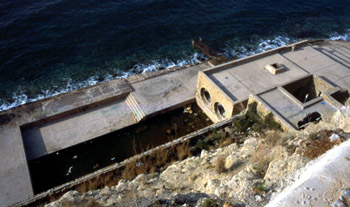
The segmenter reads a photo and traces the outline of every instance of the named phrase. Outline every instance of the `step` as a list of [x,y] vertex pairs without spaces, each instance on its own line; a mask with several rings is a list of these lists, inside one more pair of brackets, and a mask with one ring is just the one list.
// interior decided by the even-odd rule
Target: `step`
[[146,115],[145,114],[143,111],[135,98],[131,92],[127,97],[126,100],[126,102],[132,112],[134,117],[136,121],[137,122],[138,122],[144,119]]

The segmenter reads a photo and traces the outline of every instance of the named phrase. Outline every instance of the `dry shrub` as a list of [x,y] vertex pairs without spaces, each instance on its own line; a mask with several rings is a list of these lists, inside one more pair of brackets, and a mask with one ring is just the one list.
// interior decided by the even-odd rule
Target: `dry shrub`
[[230,137],[227,137],[227,138],[220,142],[218,147],[221,148],[231,145],[233,142],[234,144],[234,139]]
[[117,170],[103,174],[98,175],[95,177],[89,179],[82,183],[79,183],[76,187],[75,185],[75,190],[76,190],[81,193],[102,188],[106,186],[112,186],[117,184],[121,177],[120,178],[120,173],[118,169]]
[[164,149],[159,149],[161,150],[157,150],[156,160],[156,164],[157,166],[161,166],[165,163],[172,161],[170,160],[169,159],[173,153],[173,151],[172,150]]
[[285,137],[286,135],[279,131],[270,131],[264,136],[264,140],[265,140],[267,145],[270,147],[274,147],[280,145],[282,145]]
[[226,156],[222,155],[221,155],[217,157],[215,167],[215,171],[220,174],[221,173],[223,173],[227,171],[227,169],[225,167]]
[[134,160],[126,164],[121,176],[122,178],[130,180],[134,178],[140,174],[144,174],[153,173],[165,168],[172,164],[174,161],[186,159],[188,157],[192,156],[189,146],[189,142],[188,141],[181,143],[174,146],[170,147],[166,149],[160,149],[150,155],[144,157],[138,160]]
[[179,160],[183,160],[187,158],[192,156],[192,155],[189,148],[189,142],[186,142],[182,143],[178,146],[176,146],[177,156]]
[[267,170],[268,166],[272,159],[272,156],[270,152],[272,151],[272,149],[261,142],[260,142],[258,147],[255,153],[252,154],[251,158],[251,162],[254,163],[254,169],[258,172],[263,176],[264,176]]
[[76,189],[77,191],[82,193],[84,192],[88,192],[86,191],[97,189],[96,179],[94,178],[92,178],[77,186]]
[[329,138],[334,132],[335,131],[329,130],[322,130],[321,132],[315,133],[310,134],[307,139],[303,142],[302,143],[303,148],[298,152],[308,158],[315,158],[321,155],[338,144],[341,143],[341,138],[337,141],[331,142]]
[[132,160],[126,164],[122,174],[122,177],[125,179],[130,180],[136,177],[137,175],[146,173],[146,168],[148,167],[144,165],[148,163],[138,162],[136,161],[138,160]]

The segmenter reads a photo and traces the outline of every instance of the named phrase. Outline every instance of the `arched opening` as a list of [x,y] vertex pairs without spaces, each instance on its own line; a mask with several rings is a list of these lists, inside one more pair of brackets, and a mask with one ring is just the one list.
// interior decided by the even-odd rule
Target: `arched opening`
[[202,88],[201,91],[201,96],[204,102],[208,104],[211,102],[211,97],[209,92],[204,88]]
[[226,118],[225,110],[224,108],[220,103],[216,102],[214,105],[214,107],[215,113],[219,116],[217,117]]

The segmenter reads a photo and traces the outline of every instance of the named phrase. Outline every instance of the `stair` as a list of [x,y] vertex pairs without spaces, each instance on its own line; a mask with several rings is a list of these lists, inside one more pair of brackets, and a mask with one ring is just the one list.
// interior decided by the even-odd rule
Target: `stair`
[[129,94],[126,99],[126,102],[132,112],[133,115],[136,121],[137,122],[138,122],[144,119],[146,116],[145,114],[139,105],[135,98],[132,94],[133,93],[129,93]]

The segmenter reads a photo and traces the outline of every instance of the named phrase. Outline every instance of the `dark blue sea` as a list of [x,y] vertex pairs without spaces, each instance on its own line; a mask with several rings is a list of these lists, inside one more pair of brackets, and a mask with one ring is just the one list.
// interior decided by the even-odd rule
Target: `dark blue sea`
[[196,63],[205,56],[191,46],[191,39],[197,39],[201,36],[204,42],[217,52],[223,54],[232,59],[239,58],[307,38],[314,39],[318,38],[350,40],[350,0],[344,0],[227,0],[185,0],[47,0],[0,0],[0,111],[21,104],[97,83],[134,74],[156,70],[157,66],[166,68]]

